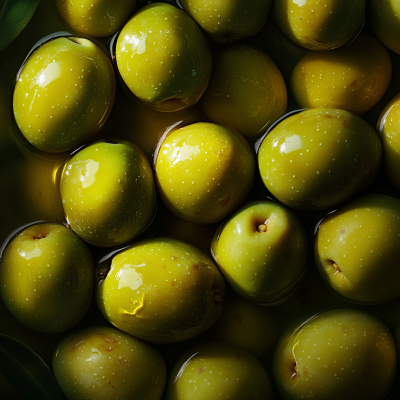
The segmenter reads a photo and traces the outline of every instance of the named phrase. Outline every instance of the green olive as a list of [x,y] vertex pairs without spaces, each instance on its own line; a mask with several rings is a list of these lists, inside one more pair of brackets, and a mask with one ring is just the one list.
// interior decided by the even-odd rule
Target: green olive
[[304,398],[358,400],[371,400],[384,399],[392,387],[396,374],[396,351],[393,337],[388,327],[378,319],[362,311],[343,309],[339,309],[323,313],[311,318],[295,329],[291,329],[284,334],[274,356],[273,365],[274,378],[279,394],[283,400],[291,400]]
[[113,105],[115,93],[115,78],[111,62],[101,48],[87,39],[70,37],[54,39],[44,44],[34,51],[24,65],[20,74],[14,91],[13,104],[14,115],[19,128],[22,133],[29,142],[38,149],[49,152],[62,152],[76,148],[92,138],[100,129],[107,119]]
[[138,242],[114,257],[108,274],[98,287],[96,297],[98,306],[103,314],[113,325],[127,333],[144,340],[155,343],[169,343],[182,341],[193,337],[207,330],[221,315],[224,288],[225,284],[219,271],[209,257],[193,246],[170,238],[155,237]]
[[346,298],[360,303],[371,304],[388,302],[400,296],[400,269],[397,264],[400,257],[400,200],[390,196],[378,194],[370,194],[358,198],[348,203],[323,219],[315,239],[315,262],[324,280],[337,292]]
[[101,326],[77,330],[62,340],[55,349],[52,362],[54,374],[64,394],[68,400],[109,400],[124,399],[147,400],[161,400],[166,382],[166,367],[163,359],[159,352],[151,346],[114,328]]
[[286,86],[281,73],[275,64],[265,52],[253,46],[241,44],[225,45],[214,57],[214,70],[209,85],[202,98],[202,106],[207,116],[214,122],[226,126],[231,126],[247,138],[258,138],[266,129],[286,112],[287,100]]
[[65,164],[61,178],[60,187],[62,202],[67,221],[76,234],[88,243],[98,246],[106,247],[119,245],[127,242],[139,235],[147,226],[153,217],[156,203],[156,194],[153,175],[150,164],[141,149],[133,143],[125,141],[113,141],[114,143],[100,140],[84,148],[78,152]]
[[197,24],[183,11],[169,4],[161,3],[153,3],[142,8],[129,20],[120,33],[116,47],[116,60],[120,74],[128,87],[136,97],[149,107],[161,111],[171,112],[180,110],[196,103],[204,92],[209,82],[211,71],[211,54],[207,41]]
[[59,12],[64,19],[72,28],[81,33],[92,36],[99,37],[108,36],[114,33],[119,29],[134,10],[137,0],[125,0],[121,1],[105,0],[54,0],[56,6]]
[[331,50],[342,46],[352,39],[360,29],[364,21],[366,4],[366,0],[279,0],[274,3],[274,14],[277,24],[288,37],[297,44],[311,50],[318,50],[320,51]]
[[254,158],[250,147],[246,140],[233,129],[229,129],[219,125],[210,123],[195,123],[176,130],[170,133],[163,142],[159,149],[156,161],[156,180],[161,198],[170,211],[180,218],[201,224],[210,224],[222,219],[230,213],[241,203],[252,187],[254,176]]
[[294,67],[291,78],[291,85],[295,99],[301,108],[324,107],[340,108],[353,112],[358,115],[362,115],[375,106],[385,93],[390,84],[392,73],[392,66],[390,57],[386,49],[374,36],[363,33],[351,44],[343,48],[323,53],[313,53],[305,55]]
[[259,170],[263,181],[267,189],[281,202],[289,207],[301,210],[320,210],[334,207],[343,202],[350,199],[369,184],[375,176],[380,165],[382,154],[382,148],[378,135],[372,127],[358,116],[344,110],[325,108],[318,108],[300,112],[287,118],[277,125],[265,138],[260,147],[258,155]]

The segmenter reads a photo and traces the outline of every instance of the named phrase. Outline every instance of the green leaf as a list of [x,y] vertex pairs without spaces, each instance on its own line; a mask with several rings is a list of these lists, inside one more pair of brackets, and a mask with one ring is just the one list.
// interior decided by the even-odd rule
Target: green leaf
[[27,25],[33,16],[41,0],[0,0],[0,51],[6,48],[22,31]]
[[14,386],[18,390],[30,400],[63,400],[64,398],[60,388],[54,376],[45,362],[34,352],[27,346],[15,339],[4,334],[0,334],[0,371]]

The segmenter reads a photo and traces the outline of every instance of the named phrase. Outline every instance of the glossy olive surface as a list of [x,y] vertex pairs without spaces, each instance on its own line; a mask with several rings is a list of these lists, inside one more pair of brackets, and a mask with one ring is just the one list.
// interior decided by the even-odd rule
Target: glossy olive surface
[[392,66],[390,57],[386,49],[374,36],[363,33],[351,44],[343,48],[323,53],[311,53],[304,56],[297,64],[293,70],[291,78],[291,86],[295,99],[301,108],[324,107],[340,108],[353,112],[358,115],[362,115],[378,103],[388,88],[392,77]]
[[104,140],[100,140],[84,148],[74,155],[64,166],[60,184],[60,191],[65,215],[70,226],[79,237],[91,244],[104,247],[113,246],[127,242],[141,233],[149,223],[154,215],[156,196],[153,174],[149,163],[143,152],[135,144],[125,141],[118,141],[108,142]]
[[212,40],[220,44],[234,42],[242,38],[250,36],[257,32],[264,22],[267,17],[272,4],[272,0],[254,0],[250,1],[244,0],[223,0],[212,2],[205,0],[179,0],[185,10],[200,26]]
[[209,257],[193,246],[171,238],[155,237],[138,242],[113,258],[110,271],[98,287],[96,298],[98,306],[105,317],[118,328],[134,336],[153,343],[170,343],[186,340],[207,330],[219,317],[222,311],[222,301],[225,284],[219,271]]
[[94,136],[104,124],[108,117],[114,102],[115,90],[115,78],[111,62],[101,48],[92,42],[86,39],[72,37],[60,37],[45,43],[32,53],[24,65],[18,78],[13,97],[13,110],[15,119],[22,134],[34,147],[47,152],[61,152],[74,149]]
[[400,54],[400,3],[395,0],[387,0],[383,1],[379,0],[369,0],[369,15],[372,27],[376,35],[386,47],[398,54]]
[[362,311],[345,309],[339,309],[320,314],[306,321],[296,329],[289,331],[279,344],[274,357],[273,366],[274,379],[280,395],[283,400],[291,400],[311,397],[316,399],[371,400],[384,399],[393,384],[396,374],[396,351],[393,337],[387,326],[377,318]]
[[212,64],[211,53],[209,46],[203,34],[198,26],[184,11],[166,3],[153,3],[142,8],[129,20],[120,33],[116,47],[116,58],[119,71],[126,84],[135,96],[151,108],[161,111],[177,111],[192,105],[198,101],[206,88],[210,78]]
[[182,355],[175,365],[171,373],[166,390],[165,400],[183,400],[190,399],[197,400],[229,399],[233,400],[254,399],[270,400],[273,398],[271,384],[267,373],[262,365],[254,356],[243,349],[223,342],[208,342],[190,349]]
[[70,230],[63,225],[55,224],[39,224],[28,227],[11,240],[1,257],[0,268],[0,294],[4,303],[13,315],[23,324],[35,330],[50,333],[62,332],[72,328],[81,320],[87,311],[92,295],[94,283],[94,266],[91,253],[83,242]]
[[108,36],[114,33],[119,29],[134,10],[137,0],[73,0],[53,0],[59,12],[66,22],[75,30],[84,34],[96,37]]
[[382,303],[390,301],[400,296],[400,266],[398,262],[400,255],[400,200],[394,197],[380,194],[370,194],[357,198],[324,218],[318,229],[315,241],[315,262],[324,280],[337,292],[346,298],[363,303]]
[[360,29],[364,21],[366,4],[366,0],[279,0],[274,3],[274,16],[278,25],[286,35],[290,39],[297,44],[306,48],[319,51],[331,50],[342,46],[354,37]]
[[383,159],[386,176],[397,189],[400,190],[400,176],[399,172],[400,170],[400,92],[390,101],[382,111],[377,122],[377,130],[382,142],[384,158]]
[[114,328],[102,326],[96,326],[88,328],[77,330],[62,340],[55,349],[52,364],[55,376],[64,394],[68,400],[109,400],[124,399],[147,400],[160,400],[166,384],[166,369],[164,361],[160,353],[153,347]]
[[213,58],[214,70],[208,87],[202,98],[201,102],[206,115],[214,122],[226,126],[232,126],[247,138],[259,137],[265,130],[269,126],[286,112],[287,102],[286,86],[281,73],[275,64],[265,52],[256,47],[243,44],[225,45]]
[[209,224],[219,221],[233,211],[241,203],[252,187],[255,170],[255,162],[250,146],[244,138],[232,129],[226,128],[220,125],[209,123],[195,123],[176,130],[170,133],[163,142],[158,151],[156,162],[156,181],[159,193],[164,203],[172,213],[183,219],[201,224]]
[[372,181],[376,174],[380,165],[382,154],[382,146],[375,130],[363,120],[354,114],[338,109],[321,108],[306,110],[291,116],[282,121],[266,136],[261,145],[258,154],[258,160],[260,175],[267,189],[280,201],[287,206],[301,210],[320,210],[330,208],[352,198],[362,189]]
[[245,205],[234,214],[228,218],[216,232],[212,245],[212,252],[218,266],[231,287],[240,295],[253,302],[266,305],[280,300],[288,294],[298,282],[304,272],[307,256],[307,241],[305,229],[298,217],[285,207],[271,201],[255,201]]

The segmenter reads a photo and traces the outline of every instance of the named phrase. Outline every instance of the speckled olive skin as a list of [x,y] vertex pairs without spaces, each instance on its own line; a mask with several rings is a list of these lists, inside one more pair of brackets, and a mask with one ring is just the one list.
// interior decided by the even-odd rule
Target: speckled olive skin
[[321,210],[336,206],[345,201],[350,199],[369,184],[375,176],[381,163],[382,153],[382,147],[378,135],[372,127],[356,115],[343,110],[325,108],[306,110],[285,119],[266,136],[260,147],[258,155],[259,170],[263,181],[268,190],[281,202],[289,207],[300,210]]
[[94,267],[91,253],[83,242],[70,230],[62,225],[56,224],[38,224],[27,228],[17,235],[8,245],[2,257],[0,265],[0,292],[3,302],[13,315],[23,324],[35,330],[48,333],[54,333],[63,332],[74,327],[83,317],[88,309],[94,286]]
[[29,57],[22,70],[14,90],[13,105],[14,116],[20,130],[27,140],[38,149],[48,152],[62,152],[76,148],[94,136],[104,124],[107,119],[113,105],[115,94],[115,78],[111,62],[103,51],[91,41],[85,39],[68,37],[55,39],[42,45]]
[[356,199],[330,214],[322,221],[315,239],[315,262],[324,280],[337,292],[346,298],[360,303],[371,304],[388,302],[400,296],[400,266],[398,262],[400,255],[400,201],[394,197],[378,194],[369,194]]
[[185,400],[189,399],[198,400],[228,399],[232,400],[255,399],[272,400],[273,396],[271,385],[268,375],[261,363],[251,354],[241,348],[222,342],[208,342],[190,349],[181,356],[175,365],[171,373],[166,390],[165,400]]
[[243,44],[225,45],[214,57],[214,70],[209,85],[202,98],[201,102],[206,115],[214,122],[226,126],[232,126],[247,138],[257,138],[274,122],[286,112],[287,102],[286,86],[281,73],[275,64],[266,53],[256,47]]
[[374,36],[363,33],[351,44],[343,48],[328,52],[307,54],[299,61],[293,70],[291,78],[291,87],[296,100],[301,108],[326,107],[345,109],[358,115],[362,115],[375,106],[383,96],[390,84],[392,73],[392,66],[390,57],[384,46]]
[[400,92],[389,102],[383,110],[377,122],[377,131],[381,139],[384,153],[383,161],[386,175],[393,185],[400,191],[400,134]]
[[77,153],[65,164],[61,178],[60,187],[63,208],[68,222],[71,227],[82,239],[91,244],[104,247],[113,246],[125,243],[133,239],[145,229],[153,217],[156,203],[156,195],[153,175],[150,164],[142,151],[135,144],[125,141],[116,141],[112,143],[101,140],[86,147]]
[[208,123],[196,123],[174,131],[166,138],[160,147],[156,161],[156,181],[159,193],[164,203],[172,213],[183,219],[200,224],[210,224],[221,220],[235,209],[247,195],[253,184],[255,168],[255,161],[249,145],[243,137],[235,131],[216,124]]
[[365,17],[366,0],[280,0],[275,2],[273,11],[276,22],[283,32],[295,43],[308,49],[320,51],[331,50],[342,46],[354,37],[360,29]]
[[275,344],[279,334],[277,319],[270,307],[265,307],[249,302],[241,296],[235,294],[228,290],[225,294],[222,314],[219,320],[210,328],[209,332],[212,340],[216,340],[231,344],[242,348],[251,353],[258,358],[262,359],[268,355]]
[[320,314],[308,320],[296,329],[288,332],[283,338],[278,346],[274,357],[273,366],[274,379],[279,393],[283,400],[291,400],[312,397],[316,399],[332,400],[339,398],[345,400],[379,400],[384,399],[393,384],[396,374],[396,350],[392,334],[386,325],[376,318],[362,311],[343,309],[339,309]]
[[289,294],[298,282],[304,272],[307,258],[307,240],[305,230],[299,218],[284,206],[270,201],[255,201],[247,204],[227,219],[216,232],[212,242],[212,253],[220,270],[229,284],[236,292],[250,301],[263,305],[271,304],[280,300]]
[[167,112],[178,111],[194,104],[198,101],[206,88],[210,79],[212,62],[210,49],[205,37],[196,23],[183,11],[171,5],[162,3],[154,3],[140,9],[128,22],[121,31],[116,46],[116,58],[119,71],[126,84],[135,96],[150,108]]
[[371,25],[376,35],[384,45],[396,53],[400,55],[400,3],[395,0],[387,0],[383,1],[377,0],[369,0],[369,14]]
[[169,343],[182,341],[193,337],[207,330],[219,317],[222,311],[222,299],[225,285],[222,276],[209,257],[193,246],[174,239],[158,237],[138,242],[113,258],[110,271],[97,289],[96,300],[101,312],[114,326],[134,336],[153,343]]
[[137,0],[53,0],[59,12],[66,22],[76,31],[84,34],[96,37],[101,37],[108,36],[114,33],[119,29],[134,10]]
[[64,394],[68,400],[160,400],[166,384],[166,366],[160,353],[153,347],[114,328],[99,326],[75,331],[60,342],[55,349],[52,362],[54,374]]
[[250,36],[256,33],[265,21],[272,4],[272,0],[254,0],[250,1],[244,0],[221,0],[217,2],[211,2],[207,0],[179,0],[185,10],[201,27],[212,40],[220,44],[238,41],[239,39]]

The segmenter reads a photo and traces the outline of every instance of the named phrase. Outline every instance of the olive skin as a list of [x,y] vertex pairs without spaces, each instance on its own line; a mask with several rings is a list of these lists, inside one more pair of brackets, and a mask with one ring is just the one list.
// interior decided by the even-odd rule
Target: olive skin
[[21,132],[30,143],[40,150],[54,153],[68,151],[76,148],[95,136],[107,120],[114,102],[115,92],[115,78],[111,62],[101,48],[87,39],[69,37],[54,39],[44,44],[35,50],[24,65],[20,74],[14,91],[13,102],[14,117]]
[[305,230],[299,218],[292,212],[280,204],[270,201],[255,201],[246,204],[226,220],[215,233],[212,243],[212,253],[220,270],[229,284],[238,294],[250,301],[262,305],[270,305],[282,300],[290,294],[304,273],[307,259],[307,240]]
[[381,163],[382,153],[382,146],[378,136],[374,129],[362,119],[353,114],[343,110],[323,108],[302,111],[285,119],[270,131],[261,144],[258,154],[258,164],[261,177],[267,189],[283,204],[294,209],[311,211],[327,209],[336,206],[353,197],[370,183],[375,176]]
[[400,54],[400,5],[398,1],[394,0],[387,0],[383,1],[375,0],[370,0],[369,5],[370,9],[369,14],[371,25],[375,34],[383,44],[395,53]]
[[166,366],[160,353],[153,347],[112,327],[95,326],[75,331],[60,342],[55,349],[52,362],[54,374],[64,394],[68,400],[107,400],[124,399],[147,400],[161,400],[166,382]]
[[17,235],[6,247],[0,263],[0,295],[5,305],[14,316],[22,323],[32,329],[47,333],[57,333],[66,331],[72,328],[83,318],[89,307],[94,285],[94,265],[91,253],[84,243],[69,229],[59,224],[44,223],[30,226]]
[[160,111],[168,112],[179,111],[196,103],[204,92],[210,79],[212,63],[211,54],[207,41],[197,24],[183,11],[171,5],[162,3],[153,3],[140,9],[127,23],[123,28],[118,38],[116,48],[116,58],[119,72],[128,87],[141,102],[150,108]]
[[106,277],[97,288],[96,301],[102,313],[114,326],[131,335],[152,343],[172,343],[189,339],[207,330],[219,317],[222,311],[222,302],[225,284],[219,271],[209,257],[193,246],[171,238],[155,237],[138,242],[114,257],[109,271]]
[[212,121],[220,125],[233,127],[246,138],[258,138],[266,129],[286,112],[287,102],[287,96],[286,87],[282,75],[276,65],[266,53],[257,47],[243,44],[225,45],[213,58],[214,68],[210,83],[202,98],[201,103],[206,114]]
[[113,0],[53,0],[59,12],[66,22],[75,30],[86,35],[97,37],[101,37],[108,36],[116,32],[123,24],[133,11],[138,0],[122,0],[117,1]]
[[363,23],[365,16],[366,0],[279,0],[274,3],[274,14],[275,20],[280,28],[286,35],[290,39],[297,44],[310,50],[321,51],[331,50],[343,46],[353,38],[360,29]]
[[396,374],[396,351],[393,337],[388,327],[378,319],[363,311],[344,309],[330,311],[314,316],[295,329],[288,330],[279,343],[273,361],[273,372],[278,391],[282,400],[293,400],[312,396],[316,399],[332,400],[339,398],[345,400],[371,400],[384,399],[393,385]]
[[164,203],[171,212],[180,218],[200,224],[210,224],[221,220],[239,206],[252,187],[255,173],[255,161],[250,147],[246,140],[233,129],[229,129],[217,124],[207,123],[195,123],[176,130],[170,133],[162,143],[158,151],[156,162],[156,182],[159,193]]
[[383,148],[383,160],[385,172],[386,175],[392,184],[400,191],[400,176],[399,172],[400,168],[400,138],[399,134],[400,130],[400,92],[390,101],[382,111],[377,122],[377,131],[381,139]]
[[390,57],[386,49],[374,36],[363,33],[351,44],[343,48],[323,53],[311,53],[304,56],[294,67],[291,78],[291,87],[296,101],[301,108],[326,107],[345,109],[358,115],[362,115],[375,106],[385,93],[389,86],[392,74],[392,65]]
[[180,2],[185,10],[200,26],[213,41],[220,44],[234,42],[254,34],[258,31],[266,19],[272,4],[272,0],[255,0],[251,1],[243,0],[223,0],[211,3],[207,0],[181,0]]
[[272,400],[273,396],[270,380],[267,373],[262,365],[254,356],[243,349],[223,342],[208,342],[197,346],[185,352],[176,363],[171,373],[166,390],[165,400],[184,400],[189,399],[198,400],[202,399],[209,400],[227,398],[232,400],[255,399]]
[[139,147],[129,141],[120,141],[108,142],[104,140],[99,140],[77,152],[64,166],[60,183],[60,190],[62,203],[66,218],[70,226],[79,237],[91,244],[103,247],[115,246],[128,242],[137,236],[147,227],[154,215],[156,202],[156,194],[153,175],[149,162]]
[[388,302],[400,296],[400,268],[398,262],[400,255],[400,238],[397,234],[400,230],[400,200],[394,197],[380,194],[368,194],[355,199],[324,218],[320,225],[315,239],[314,254],[316,265],[325,282],[338,293],[345,298],[363,304],[376,304]]

